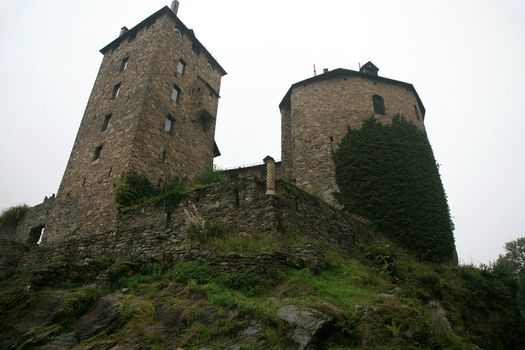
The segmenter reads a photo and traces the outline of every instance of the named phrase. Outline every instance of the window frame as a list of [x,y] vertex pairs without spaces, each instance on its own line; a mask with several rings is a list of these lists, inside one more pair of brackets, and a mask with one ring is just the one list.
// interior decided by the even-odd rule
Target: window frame
[[135,31],[131,33],[130,32],[128,39],[128,43],[132,42],[133,41],[137,38],[137,33],[139,32]]

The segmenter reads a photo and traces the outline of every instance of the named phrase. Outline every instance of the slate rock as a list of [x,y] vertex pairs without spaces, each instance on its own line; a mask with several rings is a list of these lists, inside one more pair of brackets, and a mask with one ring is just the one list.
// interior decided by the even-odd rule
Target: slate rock
[[292,305],[284,305],[278,309],[277,315],[279,319],[284,321],[294,329],[291,338],[299,345],[297,350],[302,350],[306,348],[310,342],[315,336],[319,330],[332,321],[332,317],[314,309]]
[[100,298],[86,314],[79,319],[74,328],[74,331],[79,341],[86,339],[91,337],[103,329],[109,327],[119,319],[120,317],[119,307],[121,302],[118,297],[111,295]]

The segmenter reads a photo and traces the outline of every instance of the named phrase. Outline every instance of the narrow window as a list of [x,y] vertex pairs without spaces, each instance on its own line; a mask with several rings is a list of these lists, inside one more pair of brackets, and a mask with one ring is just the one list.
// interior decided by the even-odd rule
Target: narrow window
[[175,122],[175,121],[174,117],[169,114],[168,114],[165,120],[164,129],[165,132],[170,133],[171,133],[173,129],[173,125]]
[[413,106],[414,108],[417,120],[420,120],[420,117],[419,112],[416,106],[415,105]]
[[121,62],[120,68],[120,72],[121,72],[127,69],[129,58],[128,56],[124,58]]
[[175,85],[174,84],[171,95],[171,99],[175,102],[177,102],[179,101],[180,89]]
[[84,178],[82,184],[82,188],[84,188],[86,183],[86,180],[88,179]]
[[131,42],[135,40],[137,35],[137,31],[134,32],[129,35],[128,43],[129,42]]
[[179,75],[183,75],[185,67],[185,65],[186,65],[184,61],[180,60],[179,61],[177,67],[177,72]]
[[112,166],[111,166],[108,173],[108,178],[110,178],[112,174]]
[[163,163],[165,161],[166,157],[166,150],[162,148],[161,149],[160,155],[160,159]]
[[373,95],[372,100],[373,100],[373,104],[374,112],[378,114],[384,115],[385,114],[384,101],[382,97],[378,95]]
[[112,116],[111,112],[110,114],[105,115],[102,126],[101,131],[102,132],[106,130],[107,130],[110,120]]
[[101,153],[103,146],[101,145],[96,147],[94,152],[92,161],[96,161],[100,159]]
[[113,99],[118,97],[120,93],[121,87],[121,83],[117,83],[114,87],[113,89],[112,96]]

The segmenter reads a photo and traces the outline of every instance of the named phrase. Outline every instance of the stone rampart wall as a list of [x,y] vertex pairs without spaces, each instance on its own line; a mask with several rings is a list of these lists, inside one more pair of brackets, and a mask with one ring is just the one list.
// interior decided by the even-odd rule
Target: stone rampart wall
[[313,196],[306,193],[292,185],[279,181],[277,188],[277,196],[266,196],[264,183],[254,177],[239,179],[193,191],[185,196],[173,209],[166,205],[148,205],[130,212],[120,214],[117,230],[113,233],[76,236],[59,243],[46,243],[33,250],[24,257],[22,265],[48,261],[56,256],[66,256],[78,258],[85,258],[131,256],[145,258],[183,260],[191,258],[206,258],[210,253],[191,245],[188,239],[190,225],[217,224],[226,224],[231,226],[233,231],[241,235],[257,236],[272,235],[277,237],[291,233],[339,243],[345,248],[350,249],[360,241],[370,239],[372,235],[371,225],[365,220],[353,217],[340,212]]

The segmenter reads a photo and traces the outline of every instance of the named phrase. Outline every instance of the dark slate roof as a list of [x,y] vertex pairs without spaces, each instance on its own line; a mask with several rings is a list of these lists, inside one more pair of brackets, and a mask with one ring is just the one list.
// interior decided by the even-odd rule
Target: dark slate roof
[[129,39],[128,38],[131,34],[136,33],[144,27],[151,24],[160,17],[166,13],[175,23],[177,27],[184,35],[188,35],[191,39],[196,41],[198,43],[214,65],[216,65],[223,75],[227,74],[217,61],[202,44],[196,37],[193,30],[187,28],[183,22],[177,17],[169,7],[165,6],[150,16],[145,19],[134,27],[130,29],[124,34],[117,38],[100,50],[101,53],[104,54],[108,51],[114,47],[118,46],[122,42]]
[[301,85],[310,84],[320,81],[330,79],[341,77],[358,77],[371,80],[376,81],[392,84],[404,87],[413,92],[416,97],[417,101],[422,112],[423,116],[425,116],[425,110],[424,106],[413,85],[412,84],[378,76],[362,73],[356,71],[345,69],[339,68],[304,80],[296,83],[291,86],[283,98],[278,107],[286,106],[290,106],[290,99],[292,90],[296,87]]

